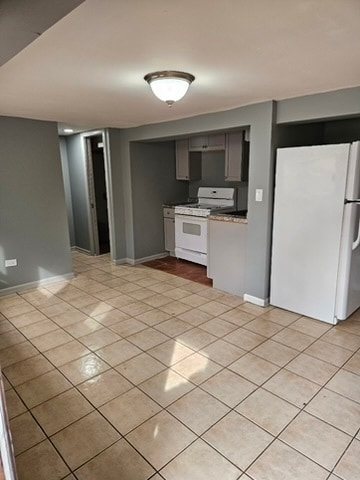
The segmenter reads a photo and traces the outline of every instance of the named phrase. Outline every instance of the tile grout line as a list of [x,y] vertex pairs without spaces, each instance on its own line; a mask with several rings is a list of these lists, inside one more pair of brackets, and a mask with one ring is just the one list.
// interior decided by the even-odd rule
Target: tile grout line
[[[221,365],[223,367],[222,370],[219,371],[219,372],[216,373],[220,373],[221,371],[226,370],[231,364],[230,364],[224,367],[223,365]],[[212,343],[215,343],[217,340],[222,339],[223,340],[223,337],[218,337],[214,341],[209,344],[210,346]],[[161,405],[160,406],[162,408],[162,410],[166,410],[171,404],[168,405],[167,407],[162,407]],[[288,363],[291,362],[293,359],[288,362],[287,364],[284,365],[283,367],[281,367],[279,371],[281,371],[281,369],[283,369]],[[193,351],[194,353],[190,354],[193,355],[194,353],[199,353],[199,349],[194,351]],[[116,366],[113,367],[110,365],[110,369],[115,370],[116,371],[115,368]],[[244,398],[237,406],[240,405],[242,403],[242,401],[244,401],[247,397]],[[267,340],[270,339],[271,337],[269,337],[265,339],[264,342],[261,343],[264,343]],[[300,351],[299,354],[297,356],[293,358],[296,358],[299,355],[304,352],[303,351]],[[197,388],[198,387],[199,388],[201,384],[200,385],[195,385],[195,388]],[[184,396],[179,397],[177,400],[174,401],[174,402],[171,402],[173,403]],[[283,326],[283,330],[289,326]],[[251,350],[246,352],[246,354],[243,354],[246,355],[248,353],[251,352]],[[337,367],[338,369],[337,371],[339,371],[341,369],[341,367]],[[58,367],[55,367],[57,370],[60,371],[60,373],[63,373],[58,369]],[[147,351],[146,350],[142,350],[143,352],[147,353]],[[241,375],[238,374],[236,372],[232,372],[235,373],[241,377]],[[79,341],[79,339],[78,338],[75,338],[75,340]],[[257,390],[258,388],[260,388],[261,386],[257,386],[257,389],[255,391]],[[229,308],[229,310],[233,309],[234,307]],[[234,408],[229,411],[234,410],[236,407],[233,407]],[[184,424],[182,424],[186,426],[186,428],[190,428]],[[92,353],[95,353],[95,351],[91,351]],[[317,341],[318,339],[315,339],[314,341]],[[32,343],[31,340],[28,340],[31,343]],[[138,388],[138,386],[136,384],[135,387],[137,387]],[[153,328],[153,326],[150,327],[150,328]],[[203,383],[208,380],[205,380]],[[151,398],[151,397],[148,397],[151,398],[154,401],[154,399]],[[214,318],[218,318],[218,316]],[[122,338],[126,338],[126,337],[122,337]],[[258,347],[254,347],[254,349]],[[43,355],[43,353],[42,352],[40,352]],[[179,362],[183,360],[179,360]],[[171,368],[171,367],[167,367],[167,368]],[[334,375],[338,372],[334,373]],[[223,415],[226,416],[227,414]],[[124,436],[121,437],[125,438]],[[131,318],[134,318],[134,317],[131,317]],[[258,317],[255,317],[255,318],[258,318]],[[241,327],[238,327],[238,328],[241,328]],[[354,355],[356,352],[354,352]],[[209,377],[209,378],[212,378],[212,377]],[[267,380],[264,383],[266,383]],[[209,392],[206,392],[206,393],[209,393]],[[200,438],[200,436],[197,437]],[[194,327],[195,329],[196,327]],[[80,343],[82,342],[80,341]],[[164,343],[166,342],[164,341]],[[88,348],[87,346],[86,348]],[[134,358],[133,356],[132,358]],[[345,361],[344,363],[346,363]],[[151,376],[150,378],[152,378]],[[186,378],[185,376],[184,378]],[[76,388],[76,386],[74,386]],[[323,387],[321,387],[322,389]],[[249,395],[251,395],[250,393]],[[316,396],[317,394],[315,394]],[[281,398],[280,396],[279,398]],[[219,401],[219,399],[217,399]],[[171,412],[169,412],[171,414]],[[211,428],[210,426],[209,428]],[[225,456],[224,458],[226,458]],[[192,329],[191,329],[190,332]],[[81,338],[81,337],[78,337]],[[173,338],[173,337],[170,337]],[[268,361],[268,360],[265,360]],[[278,372],[275,372],[278,373]],[[132,382],[129,382],[132,383]],[[186,394],[183,394],[186,395]],[[213,397],[216,398],[216,397]],[[176,417],[173,417],[176,418]],[[178,419],[177,420],[179,421]],[[148,327],[149,328],[149,326]],[[312,398],[314,398],[312,397]],[[111,423],[110,424],[111,425]],[[262,428],[260,427],[260,428]]]

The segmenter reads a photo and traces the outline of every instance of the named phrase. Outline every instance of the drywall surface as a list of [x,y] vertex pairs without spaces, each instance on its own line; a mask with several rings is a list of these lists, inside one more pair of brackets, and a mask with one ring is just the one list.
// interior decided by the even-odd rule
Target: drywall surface
[[[72,266],[68,225],[57,128],[55,123],[8,117],[0,117],[0,176],[1,180],[0,197],[0,289],[13,288],[22,285],[72,273]],[[5,259],[17,259],[17,267],[5,267]]]
[[163,204],[169,201],[182,200],[188,200],[188,182],[176,180],[174,142],[161,142],[147,143],[133,142],[130,147],[131,153],[131,175],[134,228],[134,250],[136,259],[140,259],[165,252],[164,244]]
[[189,196],[193,198],[196,197],[199,187],[216,187],[235,188],[237,193],[236,198],[237,204],[235,209],[247,209],[247,182],[230,182],[225,180],[225,151],[210,151],[201,153],[202,174],[201,179],[192,181],[189,182]]
[[66,140],[64,137],[60,137],[60,150],[62,170],[64,182],[65,197],[69,229],[70,241],[71,247],[76,246],[75,239],[74,224],[73,217],[72,204],[72,200],[70,182],[68,160],[67,153]]
[[312,121],[322,119],[327,119],[343,117],[347,117],[360,114],[360,86],[354,88],[344,89],[331,92],[305,96],[279,101],[277,104],[277,123],[280,124],[284,123]]
[[[124,196],[124,184],[126,186],[126,182],[124,178],[123,170],[125,167],[122,161],[122,153],[121,130],[110,128],[105,133],[107,153],[111,171],[109,177],[108,194],[112,201],[109,210],[110,223],[114,226],[111,231],[112,241],[112,257],[113,261],[117,262],[126,260],[127,256],[126,233],[132,226],[126,224],[125,217],[125,203],[131,217],[132,213],[131,199]],[[111,195],[109,191],[111,189]]]

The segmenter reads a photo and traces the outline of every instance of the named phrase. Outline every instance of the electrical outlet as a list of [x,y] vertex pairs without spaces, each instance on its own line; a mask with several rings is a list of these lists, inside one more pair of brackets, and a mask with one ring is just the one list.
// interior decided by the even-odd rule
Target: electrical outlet
[[10,267],[17,266],[17,259],[8,259],[10,260],[5,260],[5,267]]

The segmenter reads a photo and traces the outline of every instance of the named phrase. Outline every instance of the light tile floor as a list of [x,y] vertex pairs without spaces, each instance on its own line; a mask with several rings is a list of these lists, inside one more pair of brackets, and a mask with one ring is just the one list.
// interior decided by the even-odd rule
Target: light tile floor
[[247,480],[358,480],[360,476],[360,312],[336,327],[275,308],[261,308],[202,284],[143,266],[112,266],[108,256],[94,257],[73,253],[75,280],[0,297],[0,361],[3,372],[19,480],[162,480]]

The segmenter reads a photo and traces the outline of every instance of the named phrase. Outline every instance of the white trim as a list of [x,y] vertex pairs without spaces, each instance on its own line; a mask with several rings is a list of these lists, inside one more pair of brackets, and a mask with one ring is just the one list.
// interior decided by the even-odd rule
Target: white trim
[[71,251],[78,251],[78,252],[86,254],[91,256],[91,252],[90,251],[77,246],[72,246],[71,249]]
[[[85,161],[86,183],[87,210],[90,240],[91,255],[99,256],[98,235],[98,230],[97,221],[94,225],[94,213],[96,213],[96,206],[94,211],[91,207],[91,190],[94,186],[89,184],[95,182],[92,175],[90,179],[89,170],[89,154],[86,141],[92,137],[101,135],[103,144],[103,157],[105,173],[105,179],[107,200],[110,253],[113,263],[117,262],[114,258],[116,241],[115,236],[115,222],[113,200],[112,176],[108,130],[101,129],[103,130],[97,130],[85,132],[81,134],[83,155]],[[91,172],[92,170],[92,159],[91,161]],[[95,198],[93,198],[95,204]]]
[[134,265],[141,264],[145,262],[162,258],[169,256],[169,252],[164,252],[160,254],[151,255],[153,256],[144,257],[137,259],[126,258],[118,260],[113,260],[113,264],[117,265],[126,264]]
[[107,192],[108,212],[109,239],[110,243],[110,255],[113,262],[115,255],[116,246],[115,227],[115,218],[114,205],[113,184],[111,162],[110,144],[109,133],[108,128],[102,131],[104,147],[103,150],[105,171],[106,191]]
[[111,264],[112,263],[114,265],[120,265],[127,264],[129,263],[129,259],[125,258],[123,259],[116,259],[112,260]]
[[162,252],[164,253],[156,254],[151,256],[145,257],[138,259],[135,260],[131,259],[131,264],[135,265],[140,264],[145,262],[162,258],[169,256],[168,252]]
[[97,214],[96,207],[95,188],[93,170],[93,158],[91,144],[91,138],[95,136],[99,136],[100,134],[95,133],[90,135],[84,134],[83,140],[84,144],[85,160],[86,175],[88,210],[89,227],[90,243],[91,254],[95,256],[99,254],[99,244],[98,231]]
[[0,296],[2,296],[21,291],[47,285],[50,284],[72,280],[75,276],[73,272],[68,274],[51,277],[31,282],[10,287],[0,290]]
[[246,294],[244,294],[243,299],[247,302],[252,303],[259,306],[264,307],[268,306],[269,304],[269,298],[263,299],[253,296]]

